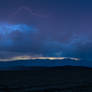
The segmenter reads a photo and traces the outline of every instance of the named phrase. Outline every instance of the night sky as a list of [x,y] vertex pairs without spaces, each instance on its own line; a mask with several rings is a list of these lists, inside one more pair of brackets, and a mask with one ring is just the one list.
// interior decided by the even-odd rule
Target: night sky
[[39,56],[48,57],[75,57],[85,59],[92,59],[92,1],[90,0],[0,0],[0,57],[1,59],[5,59],[20,56],[24,56],[41,57]]

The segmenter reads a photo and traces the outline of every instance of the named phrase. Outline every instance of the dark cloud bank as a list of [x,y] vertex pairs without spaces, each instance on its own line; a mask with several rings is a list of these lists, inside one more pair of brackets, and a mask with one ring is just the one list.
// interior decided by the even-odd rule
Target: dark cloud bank
[[[40,30],[39,30],[36,28],[29,25],[23,24],[15,24],[17,25],[9,24],[2,24],[4,25],[0,25],[0,58],[9,58],[17,56],[20,56],[29,55],[34,57],[39,56],[52,56],[61,57],[59,56],[64,57],[76,57],[86,59],[92,59],[92,46],[91,35],[89,34],[81,34],[81,33],[79,34],[73,33],[70,38],[70,36],[68,37],[67,35],[67,41],[63,42],[65,41],[62,42],[54,40],[53,38],[53,36],[50,40],[49,37],[46,37],[45,34],[41,34]],[[45,36],[44,37],[44,39],[43,39],[41,35]]]

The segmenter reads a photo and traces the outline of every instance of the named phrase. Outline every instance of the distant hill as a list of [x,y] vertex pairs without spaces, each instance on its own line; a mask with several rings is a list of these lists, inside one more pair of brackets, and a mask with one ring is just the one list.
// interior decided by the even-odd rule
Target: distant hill
[[43,59],[45,60],[39,59],[35,59],[37,60],[23,60],[11,61],[3,62],[5,61],[1,62],[0,63],[0,70],[18,70],[27,69],[31,69],[31,66],[33,70],[33,67],[56,67],[59,66],[57,67],[64,66],[76,66],[87,67],[92,68],[92,61],[86,60],[77,60],[79,61],[68,59],[59,60],[55,60]]

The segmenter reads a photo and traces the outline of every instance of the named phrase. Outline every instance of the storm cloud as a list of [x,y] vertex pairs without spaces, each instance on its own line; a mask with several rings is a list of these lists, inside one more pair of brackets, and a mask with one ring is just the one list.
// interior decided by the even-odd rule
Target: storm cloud
[[91,59],[92,57],[92,43],[90,34],[81,34],[81,33],[79,34],[73,33],[70,38],[70,36],[68,37],[66,42],[62,41],[64,42],[57,41],[53,39],[53,36],[52,39],[47,38],[44,33],[43,36],[45,36],[45,39],[42,39],[41,37],[41,33],[39,29],[34,26],[32,26],[24,24],[1,24],[0,27],[0,58],[7,59],[5,58],[10,58],[18,56],[30,56],[35,57],[42,56],[51,57],[49,56],[58,57],[76,57],[86,59]]

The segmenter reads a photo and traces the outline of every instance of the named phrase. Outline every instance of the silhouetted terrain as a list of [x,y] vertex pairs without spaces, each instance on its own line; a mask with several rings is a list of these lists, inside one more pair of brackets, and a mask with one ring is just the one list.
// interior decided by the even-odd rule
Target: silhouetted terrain
[[41,69],[41,67],[47,67],[51,68],[49,67],[58,67],[70,65],[71,66],[75,66],[88,67],[92,68],[92,61],[90,60],[79,60],[77,61],[69,59],[57,60],[59,59],[54,60],[44,59],[40,60],[42,59],[37,59],[33,60],[20,60],[12,61],[4,62],[0,62],[0,70],[26,70],[33,69],[31,70],[38,68],[36,67],[40,67],[40,68],[37,69]]
[[49,68],[43,67],[34,67],[34,69],[33,69],[29,67],[28,69],[28,66],[26,71],[26,67],[25,66],[24,70],[18,70],[14,71],[10,70],[6,71],[0,71],[0,92],[92,92],[92,70],[91,68],[81,67],[65,66],[61,66],[63,67],[50,67],[52,68],[48,67]]

